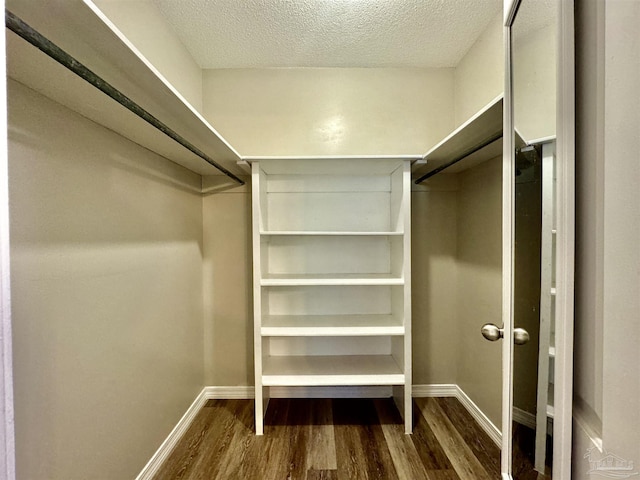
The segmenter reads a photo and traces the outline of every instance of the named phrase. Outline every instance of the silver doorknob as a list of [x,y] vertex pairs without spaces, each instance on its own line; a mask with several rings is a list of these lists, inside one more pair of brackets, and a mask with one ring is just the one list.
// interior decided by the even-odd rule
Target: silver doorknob
[[[492,341],[496,341],[503,338],[504,334],[504,329],[500,328],[493,324],[489,323],[482,326],[481,332],[485,339]],[[514,328],[514,344],[518,345],[522,345],[527,343],[530,339],[529,333],[525,329],[521,328]]]
[[493,324],[489,323],[482,326],[481,331],[484,338],[490,341],[496,341],[503,338],[504,332],[503,328],[500,328]]
[[530,338],[529,334],[525,329],[521,328],[515,328],[514,331],[514,344],[519,345],[523,345],[529,342]]

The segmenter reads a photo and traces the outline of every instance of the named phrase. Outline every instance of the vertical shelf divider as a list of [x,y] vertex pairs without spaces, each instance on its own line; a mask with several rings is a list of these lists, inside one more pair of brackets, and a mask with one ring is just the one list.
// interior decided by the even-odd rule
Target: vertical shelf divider
[[268,403],[268,393],[262,384],[262,375],[263,355],[261,331],[262,307],[261,282],[261,244],[260,231],[264,228],[263,223],[262,200],[263,194],[261,186],[263,173],[262,175],[259,162],[253,162],[252,167],[252,233],[253,255],[253,301],[254,323],[254,347],[255,397],[255,425],[256,435],[263,435],[264,421],[264,416]]

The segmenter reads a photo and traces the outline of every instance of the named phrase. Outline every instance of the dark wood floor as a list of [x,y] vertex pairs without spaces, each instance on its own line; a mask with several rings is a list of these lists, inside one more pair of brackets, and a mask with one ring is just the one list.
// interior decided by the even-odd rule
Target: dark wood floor
[[155,479],[225,479],[356,480],[360,479],[403,480],[474,480],[499,479],[500,451],[455,398],[421,398],[414,401],[414,435],[405,435],[402,420],[391,399],[272,399],[265,420],[265,436],[254,436],[253,418],[253,400],[212,400],[207,403],[158,473]]
[[534,469],[535,445],[535,430],[514,422],[513,425],[513,445],[512,452],[513,458],[512,467],[512,476],[514,480],[551,480],[551,474],[552,454],[553,448],[551,436],[547,436],[546,475],[538,473]]

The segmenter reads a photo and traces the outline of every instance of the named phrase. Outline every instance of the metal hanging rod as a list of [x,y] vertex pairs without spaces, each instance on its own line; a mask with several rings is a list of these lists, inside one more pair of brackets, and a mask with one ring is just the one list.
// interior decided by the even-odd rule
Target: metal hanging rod
[[161,132],[181,145],[241,185],[246,184],[240,178],[222,166],[169,127],[121,92],[41,34],[7,9],[5,9],[5,19],[6,27],[56,61],[105,94]]
[[452,160],[440,166],[418,178],[414,183],[419,184],[425,180],[439,173],[449,167],[462,160],[472,154],[484,148],[495,141],[499,139],[503,136],[503,133],[500,131],[490,137],[486,140],[479,144],[469,149],[459,156]]

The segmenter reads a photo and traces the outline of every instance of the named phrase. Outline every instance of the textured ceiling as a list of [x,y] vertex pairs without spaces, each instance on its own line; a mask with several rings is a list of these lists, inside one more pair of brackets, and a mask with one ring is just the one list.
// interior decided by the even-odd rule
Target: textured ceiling
[[457,64],[502,6],[502,0],[179,0],[152,0],[161,11],[201,68],[327,67],[451,67]]

